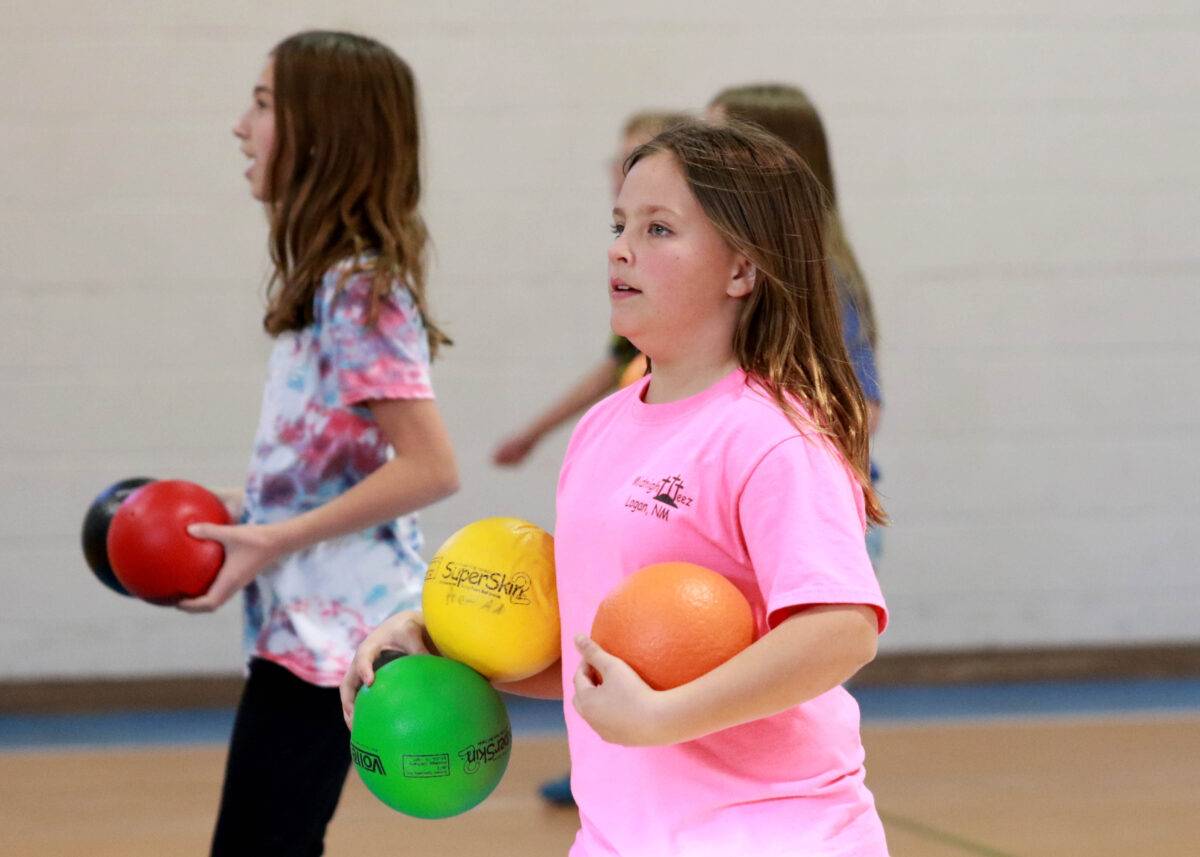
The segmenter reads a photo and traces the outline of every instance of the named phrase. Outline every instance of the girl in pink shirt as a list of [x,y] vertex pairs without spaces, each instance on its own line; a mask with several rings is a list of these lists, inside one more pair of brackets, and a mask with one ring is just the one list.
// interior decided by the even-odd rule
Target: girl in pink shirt
[[[581,828],[570,855],[729,857],[781,855],[879,857],[888,853],[882,827],[866,785],[857,705],[841,685],[871,659],[888,614],[863,543],[866,524],[885,520],[868,478],[868,410],[843,344],[835,286],[826,263],[821,189],[801,159],[775,137],[732,121],[721,126],[693,123],[672,128],[632,153],[615,207],[609,266],[612,327],[650,357],[652,374],[597,404],[581,421],[570,441],[557,489],[556,557],[563,644],[561,665],[505,690],[570,699],[566,717]],[[757,623],[757,641],[724,664],[682,687],[659,692],[587,636],[599,603],[622,579],[648,564],[691,561],[729,578],[749,600]],[[381,648],[422,649],[420,616],[395,616],[363,642],[342,692],[349,715],[357,685],[370,678],[370,662]]]

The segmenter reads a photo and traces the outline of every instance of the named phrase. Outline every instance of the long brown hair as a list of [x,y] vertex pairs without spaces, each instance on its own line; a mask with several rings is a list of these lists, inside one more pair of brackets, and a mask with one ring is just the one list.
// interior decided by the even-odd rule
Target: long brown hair
[[833,168],[825,129],[816,107],[800,88],[782,83],[761,83],[730,87],[722,91],[710,102],[710,106],[720,108],[730,117],[758,125],[787,143],[809,166],[826,194],[828,205],[826,229],[826,245],[838,276],[838,283],[859,314],[862,335],[874,350],[877,345],[877,326],[868,285],[845,233],[839,213]]
[[[692,122],[674,126],[633,152],[626,163],[626,172],[641,159],[660,151],[672,155],[705,214],[733,249],[748,258],[757,268],[753,290],[744,300],[732,345],[740,368],[765,388],[798,428],[811,427],[828,436],[846,460],[863,489],[868,519],[883,524],[887,518],[869,478],[869,439],[867,406],[843,341],[838,295],[826,255],[824,195],[820,184],[803,160],[778,138],[753,125],[731,120],[720,125]],[[801,401],[809,412],[807,420],[792,402]]]
[[327,271],[346,259],[361,260],[343,272],[343,279],[354,270],[371,270],[373,277],[368,323],[376,322],[380,301],[390,293],[397,278],[406,283],[423,318],[432,356],[448,339],[429,316],[425,286],[425,252],[429,234],[418,210],[420,194],[418,114],[415,80],[408,65],[388,47],[368,38],[343,32],[311,31],[296,34],[280,42],[271,53],[274,61],[275,147],[267,179],[271,255],[275,270],[269,285],[264,327],[272,336],[308,326],[314,320],[313,297]]

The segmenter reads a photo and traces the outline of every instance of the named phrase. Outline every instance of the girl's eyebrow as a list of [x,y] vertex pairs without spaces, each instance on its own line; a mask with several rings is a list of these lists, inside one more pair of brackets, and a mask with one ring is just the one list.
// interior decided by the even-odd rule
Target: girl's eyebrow
[[[660,212],[665,212],[672,215],[678,216],[678,213],[673,210],[661,205],[644,205],[635,210],[642,215],[648,215]],[[614,216],[622,217],[626,216],[624,210],[620,208],[615,208],[611,211]]]
[[255,95],[264,94],[269,95],[273,95],[272,90],[265,86],[259,85],[254,87],[253,94]]

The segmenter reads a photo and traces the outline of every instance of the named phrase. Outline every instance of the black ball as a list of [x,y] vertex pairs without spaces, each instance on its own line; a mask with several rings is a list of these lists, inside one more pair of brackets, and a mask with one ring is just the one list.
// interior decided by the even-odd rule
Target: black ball
[[82,543],[84,555],[89,567],[99,581],[113,591],[126,596],[130,595],[118,580],[108,559],[106,543],[108,531],[114,514],[126,497],[138,488],[156,480],[150,478],[138,477],[123,480],[108,487],[92,502],[84,519],[82,531]]

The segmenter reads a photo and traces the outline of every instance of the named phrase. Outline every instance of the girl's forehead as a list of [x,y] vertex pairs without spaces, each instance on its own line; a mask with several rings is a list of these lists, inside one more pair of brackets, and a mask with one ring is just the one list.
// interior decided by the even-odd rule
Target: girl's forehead
[[679,210],[693,199],[691,191],[678,164],[673,156],[665,152],[657,152],[638,161],[627,175],[618,198],[617,206],[628,209],[632,206],[638,208],[648,204],[655,204]]

